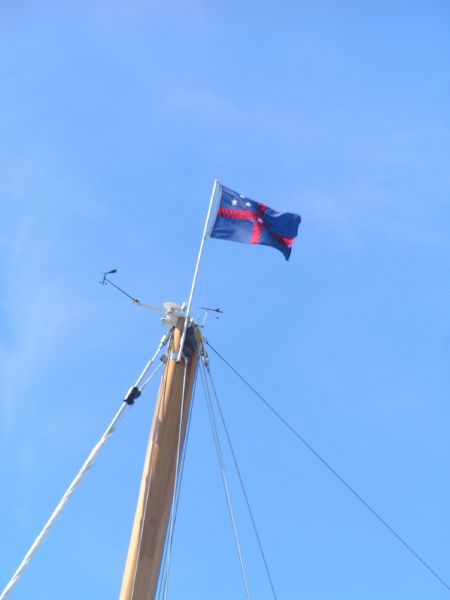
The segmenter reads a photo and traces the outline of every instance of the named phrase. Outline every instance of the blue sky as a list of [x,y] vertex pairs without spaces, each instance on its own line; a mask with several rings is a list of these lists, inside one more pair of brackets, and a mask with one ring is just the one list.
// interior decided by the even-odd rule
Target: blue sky
[[[132,306],[111,288],[98,286],[101,271],[117,267],[116,281],[150,304],[186,300],[213,179],[218,176],[225,184],[276,209],[301,213],[303,225],[289,264],[274,249],[209,240],[196,303],[223,307],[224,317],[208,321],[206,336],[448,582],[449,533],[449,371],[450,147],[449,8],[447,2],[202,2],[133,2],[4,2],[0,9],[0,415],[0,541],[1,587],[5,584],[163,334],[158,317]],[[371,517],[324,468],[212,357],[212,368],[280,599],[446,599],[449,593]],[[102,455],[11,598],[109,599],[118,596],[157,385],[142,396]],[[244,598],[202,393],[196,397],[172,561],[171,598]],[[254,599],[271,598],[238,490],[233,486]]]

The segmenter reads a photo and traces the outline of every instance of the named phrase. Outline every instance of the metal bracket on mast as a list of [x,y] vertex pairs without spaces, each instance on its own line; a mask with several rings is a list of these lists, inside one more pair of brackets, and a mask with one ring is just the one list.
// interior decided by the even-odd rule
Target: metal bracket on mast
[[209,372],[210,369],[209,356],[206,350],[205,344],[207,343],[207,338],[204,336],[202,336],[201,346],[200,353],[201,359],[205,368]]

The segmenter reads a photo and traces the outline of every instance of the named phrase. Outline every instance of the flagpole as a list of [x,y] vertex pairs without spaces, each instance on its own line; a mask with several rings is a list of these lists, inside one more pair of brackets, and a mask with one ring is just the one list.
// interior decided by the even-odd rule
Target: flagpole
[[214,202],[217,186],[220,185],[218,179],[215,179],[214,182],[204,228],[196,264],[186,311],[186,316],[183,329],[177,360],[178,363],[181,359],[188,326],[191,307],[197,281],[199,269],[208,232],[208,227]]

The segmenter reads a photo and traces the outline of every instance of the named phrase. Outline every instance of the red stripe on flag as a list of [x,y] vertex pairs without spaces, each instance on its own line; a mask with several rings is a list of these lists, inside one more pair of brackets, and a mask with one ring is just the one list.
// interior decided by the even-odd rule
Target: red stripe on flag
[[259,213],[256,218],[253,233],[250,242],[254,244],[259,244],[261,240],[262,233],[267,226],[264,220],[264,214],[267,208],[267,206],[263,204],[259,203],[258,205]]
[[[258,204],[259,214],[248,210],[224,208],[219,208],[218,215],[225,218],[236,220],[244,220],[254,222],[254,227],[250,243],[255,244],[259,244],[261,240],[262,232],[266,229],[267,225],[264,220],[264,214],[268,207],[263,204]],[[296,238],[291,238],[280,236],[269,229],[269,233],[280,243],[290,248],[292,247]],[[262,219],[264,221],[259,223],[258,218]]]
[[277,234],[271,232],[272,236],[279,242],[284,245],[290,248],[292,247],[294,243],[296,238],[291,238],[283,237]]
[[250,243],[255,244],[259,244],[260,242],[262,233],[266,226],[264,222],[259,222],[257,219],[254,224],[254,227],[251,240],[250,239]]
[[245,210],[234,209],[224,208],[219,208],[218,215],[222,217],[232,219],[243,220],[256,221],[257,215],[251,211]]

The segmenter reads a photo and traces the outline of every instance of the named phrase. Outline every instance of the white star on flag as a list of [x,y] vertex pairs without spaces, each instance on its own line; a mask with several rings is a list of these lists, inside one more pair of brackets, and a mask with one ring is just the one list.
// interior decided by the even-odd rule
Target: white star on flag
[[261,223],[262,225],[263,221],[261,218],[259,218],[257,219],[258,223]]
[[237,200],[235,199],[232,200],[232,205],[235,206],[237,205]]
[[251,202],[247,202],[249,201],[245,202],[245,206],[251,207],[249,206],[251,206]]

